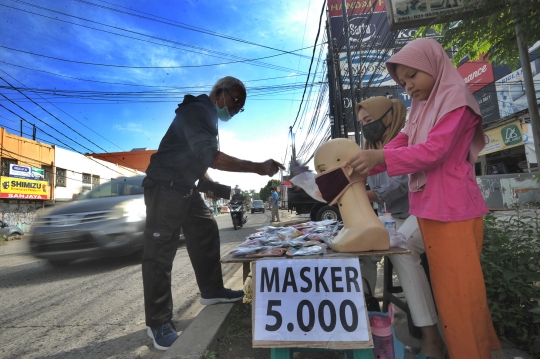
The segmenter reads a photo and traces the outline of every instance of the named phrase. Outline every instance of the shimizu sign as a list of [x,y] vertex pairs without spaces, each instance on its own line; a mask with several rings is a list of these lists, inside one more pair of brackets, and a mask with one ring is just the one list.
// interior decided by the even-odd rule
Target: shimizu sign
[[[443,22],[451,20],[458,20],[463,13],[474,11],[482,6],[484,0],[447,0],[386,0],[386,10],[388,19],[389,27],[392,31],[409,28],[413,28],[432,24],[434,20],[439,19]],[[467,1],[467,6],[464,5]]]
[[367,318],[358,257],[334,257],[322,259],[267,259],[254,262],[253,295],[253,347],[268,347],[272,348],[287,347],[322,348],[347,350],[352,349],[372,348],[373,344]]
[[48,182],[19,178],[0,176],[0,198],[17,199],[42,200],[48,200],[50,196],[50,190]]

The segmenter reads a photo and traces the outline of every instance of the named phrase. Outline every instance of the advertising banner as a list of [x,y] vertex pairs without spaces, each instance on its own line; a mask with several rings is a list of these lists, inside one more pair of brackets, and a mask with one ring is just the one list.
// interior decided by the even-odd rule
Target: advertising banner
[[48,182],[35,180],[1,176],[0,179],[1,184],[0,189],[0,198],[20,199],[46,200],[50,198],[50,188]]
[[44,170],[42,169],[25,166],[14,164],[10,164],[9,175],[10,177],[25,178],[37,180],[44,180]]
[[[362,73],[362,80],[361,87],[375,87],[396,86],[396,84],[389,74],[386,67],[385,62],[392,56],[390,51],[383,52],[373,51],[367,51],[365,52],[352,54],[352,64],[355,84],[354,88],[359,88],[359,78]],[[350,83],[348,70],[347,53],[345,52],[340,54],[340,65],[344,90],[350,88]]]
[[524,138],[519,120],[516,120],[503,126],[486,131],[484,135],[485,137],[485,148],[478,154],[481,156],[490,153],[495,152],[514,147],[524,144]]
[[[384,0],[346,0],[347,15],[353,15],[365,13],[378,12],[384,12],[386,11]],[[342,0],[328,0],[328,8],[330,17],[343,16],[342,5]]]
[[[511,115],[517,112],[528,108],[528,106],[523,79],[523,70],[520,68],[495,82],[500,113],[501,118]],[[531,62],[531,68],[533,76],[533,80],[535,85],[536,97],[538,99],[540,95],[540,58]]]
[[486,61],[468,61],[458,67],[458,71],[463,78],[465,82],[468,86],[469,90],[473,93],[481,89],[494,81],[493,69],[491,64]]
[[480,107],[483,118],[483,124],[488,123],[496,121],[500,118],[499,111],[499,107],[496,94],[495,84],[493,83],[476,92],[473,95],[478,102]]
[[468,6],[464,6],[464,0],[386,0],[386,6],[389,26],[392,31],[400,29],[418,27],[428,25],[440,16],[449,19],[458,17],[465,11],[472,11],[478,8],[483,2],[483,0],[471,0]]

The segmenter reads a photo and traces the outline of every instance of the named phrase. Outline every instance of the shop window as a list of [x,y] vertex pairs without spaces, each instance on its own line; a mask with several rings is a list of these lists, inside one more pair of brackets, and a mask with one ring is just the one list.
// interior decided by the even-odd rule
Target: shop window
[[18,164],[18,162],[16,159],[8,158],[1,158],[1,176],[9,176],[10,165],[13,164]]
[[92,187],[97,186],[100,184],[100,176],[98,175],[92,175]]
[[52,186],[52,166],[42,166],[42,168],[44,171],[44,180],[50,185],[48,186]]
[[66,187],[66,169],[64,169],[56,167],[55,178],[55,183],[56,187]]

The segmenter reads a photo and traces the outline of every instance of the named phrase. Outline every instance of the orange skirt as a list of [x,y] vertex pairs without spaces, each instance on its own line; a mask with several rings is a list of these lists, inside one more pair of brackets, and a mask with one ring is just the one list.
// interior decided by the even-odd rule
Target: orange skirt
[[484,232],[483,217],[463,221],[453,222],[443,222],[418,218],[419,226],[422,234],[429,263],[431,283],[448,351],[451,359],[490,359],[492,350],[500,350],[501,346],[495,331],[487,303],[485,284],[480,261]]

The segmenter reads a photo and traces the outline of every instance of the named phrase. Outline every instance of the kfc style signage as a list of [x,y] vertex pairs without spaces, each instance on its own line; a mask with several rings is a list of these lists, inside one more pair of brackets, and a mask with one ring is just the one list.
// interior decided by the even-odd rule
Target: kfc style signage
[[[346,0],[347,14],[351,15],[367,13],[376,12],[383,12],[386,10],[384,0]],[[330,17],[343,16],[342,5],[342,0],[328,0],[328,6]]]
[[1,176],[0,179],[1,184],[0,189],[0,198],[17,199],[48,200],[50,197],[50,188],[48,182],[28,179]]
[[493,69],[491,64],[486,61],[468,61],[461,65],[458,69],[458,71],[463,78],[465,82],[468,86],[469,90],[473,93],[481,89],[494,81]]

